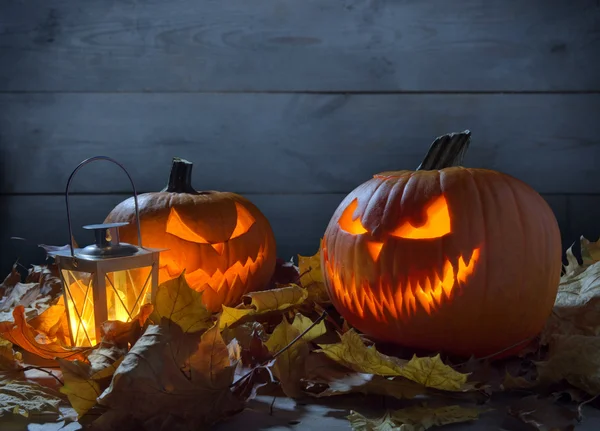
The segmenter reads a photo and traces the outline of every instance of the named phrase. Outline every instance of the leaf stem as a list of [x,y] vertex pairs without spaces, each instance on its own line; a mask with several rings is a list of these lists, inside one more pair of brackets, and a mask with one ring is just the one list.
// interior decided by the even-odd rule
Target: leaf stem
[[34,369],[45,373],[49,375],[59,382],[62,386],[64,386],[64,382],[50,371],[47,370],[43,368],[34,366],[25,366],[27,367],[16,368],[18,369],[2,372],[5,373],[12,373],[23,372],[23,373],[27,371],[34,370]]

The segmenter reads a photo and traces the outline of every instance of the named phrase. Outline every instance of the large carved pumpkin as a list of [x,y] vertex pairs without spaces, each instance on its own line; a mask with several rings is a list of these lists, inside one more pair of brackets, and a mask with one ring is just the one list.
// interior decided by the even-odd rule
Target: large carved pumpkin
[[[184,269],[186,280],[193,289],[203,292],[203,300],[209,310],[218,312],[222,305],[236,305],[245,293],[266,287],[274,271],[276,258],[276,247],[273,233],[268,221],[255,205],[243,197],[233,193],[213,191],[196,192],[191,185],[191,163],[181,159],[174,159],[168,187],[161,192],[141,194],[138,198],[139,203],[141,230],[143,246],[169,249],[161,253],[159,276],[160,283],[179,276]],[[120,234],[122,242],[137,243],[134,201],[130,198],[115,206],[104,222],[128,221],[129,225],[121,228]]]
[[437,138],[418,171],[382,172],[352,191],[338,207],[326,230],[322,244],[322,264],[329,293],[335,307],[350,324],[373,338],[414,348],[458,354],[480,356],[514,353],[541,330],[554,304],[561,272],[561,246],[559,230],[554,214],[542,197],[526,184],[510,176],[491,170],[458,167],[470,140],[469,131]]

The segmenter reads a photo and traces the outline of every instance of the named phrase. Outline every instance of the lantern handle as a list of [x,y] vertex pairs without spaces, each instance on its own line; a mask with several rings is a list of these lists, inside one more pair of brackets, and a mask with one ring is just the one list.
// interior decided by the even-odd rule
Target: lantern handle
[[74,250],[73,237],[69,201],[69,190],[70,184],[76,172],[85,165],[97,160],[107,160],[119,166],[125,173],[129,179],[132,187],[135,206],[136,220],[137,224],[138,246],[143,249],[142,243],[139,210],[136,188],[131,176],[122,164],[107,156],[95,156],[84,160],[73,170],[68,179],[65,192],[65,197],[67,213],[67,218],[69,234],[69,244],[71,255],[71,257],[75,257]]

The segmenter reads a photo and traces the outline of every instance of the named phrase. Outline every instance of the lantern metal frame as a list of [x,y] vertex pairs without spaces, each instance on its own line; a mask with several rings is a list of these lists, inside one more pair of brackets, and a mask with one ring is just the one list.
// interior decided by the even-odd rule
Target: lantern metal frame
[[[117,290],[107,274],[150,267],[150,271],[146,279],[132,310],[143,300],[144,292],[149,288],[152,303],[155,298],[158,284],[159,266],[159,254],[166,249],[145,248],[142,244],[141,230],[137,192],[132,177],[122,164],[107,156],[96,156],[84,160],[74,169],[68,179],[65,191],[65,198],[69,239],[69,250],[59,250],[48,253],[55,259],[63,285],[63,292],[71,342],[75,345],[72,323],[68,302],[72,302],[79,322],[83,321],[82,317],[75,304],[75,300],[69,290],[69,284],[64,275],[62,270],[89,274],[91,278],[90,285],[86,288],[92,290],[95,341],[101,340],[101,325],[108,320],[107,285],[107,280],[118,296]],[[83,248],[76,248],[74,242],[69,201],[69,189],[74,176],[82,167],[97,160],[104,160],[112,162],[121,168],[127,176],[132,186],[136,218],[138,243],[137,247],[133,245],[119,242],[118,228],[128,224],[127,222],[84,226],[84,229],[94,230],[96,235],[96,244]],[[130,319],[134,317],[123,303],[123,305]],[[91,343],[91,338],[84,327],[86,339]],[[91,249],[95,253],[90,253],[87,249]],[[87,291],[83,301],[87,299]],[[146,287],[149,281],[151,286]]]

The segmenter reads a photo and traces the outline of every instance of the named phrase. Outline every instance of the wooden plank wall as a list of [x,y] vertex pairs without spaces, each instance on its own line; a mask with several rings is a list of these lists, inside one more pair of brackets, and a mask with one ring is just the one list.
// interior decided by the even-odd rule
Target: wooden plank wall
[[[473,142],[465,164],[501,170],[526,181],[543,194],[556,213],[566,246],[583,234],[595,238],[600,232],[600,2],[591,0],[458,0],[451,2],[444,0],[191,0],[34,0],[26,2],[4,1],[0,4],[0,195],[2,222],[0,226],[0,266],[6,273],[15,257],[28,264],[44,258],[36,243],[65,244],[67,239],[63,191],[69,172],[83,159],[100,153],[120,160],[131,172],[141,192],[160,189],[165,183],[172,155],[194,160],[195,187],[240,192],[255,202],[272,221],[281,257],[313,253],[332,212],[346,193],[378,171],[415,168],[434,137],[450,131],[472,130]],[[101,221],[107,212],[130,193],[126,178],[112,166],[101,162],[82,169],[74,183],[73,209],[76,225]],[[10,240],[11,235],[27,238],[28,242]],[[78,229],[75,236],[83,243],[87,240]]]

